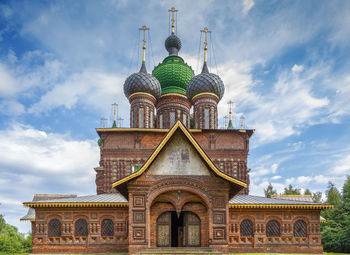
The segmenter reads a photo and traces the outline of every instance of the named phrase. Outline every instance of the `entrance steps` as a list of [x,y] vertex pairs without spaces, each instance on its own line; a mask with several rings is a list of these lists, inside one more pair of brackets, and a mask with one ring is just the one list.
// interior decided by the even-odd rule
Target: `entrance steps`
[[159,248],[149,248],[136,253],[136,255],[187,255],[222,255],[223,253],[213,250],[209,248],[201,247],[166,247],[162,248],[158,247]]

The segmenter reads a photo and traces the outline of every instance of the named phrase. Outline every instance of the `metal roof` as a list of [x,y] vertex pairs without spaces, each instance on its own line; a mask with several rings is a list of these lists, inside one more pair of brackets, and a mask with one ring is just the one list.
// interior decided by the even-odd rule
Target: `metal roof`
[[271,199],[272,198],[274,199],[278,199],[289,200],[298,201],[313,202],[312,196],[310,195],[272,195]]
[[[73,194],[68,195],[58,194],[35,194],[33,198],[32,202],[42,201],[46,201],[54,199],[63,198],[70,198],[77,197],[77,195]],[[33,208],[29,208],[27,214],[24,216],[19,219],[21,220],[34,220],[35,218],[35,209]]]
[[316,205],[325,205],[322,203],[316,203],[304,201],[288,200],[284,199],[272,198],[268,198],[260,196],[246,195],[237,195],[229,201],[229,204],[276,204],[281,205],[279,204],[293,205],[297,204],[304,205],[311,205],[309,204]]
[[119,193],[113,193],[109,194],[93,195],[85,196],[73,197],[59,198],[47,200],[34,201],[37,203],[127,203],[128,201]]

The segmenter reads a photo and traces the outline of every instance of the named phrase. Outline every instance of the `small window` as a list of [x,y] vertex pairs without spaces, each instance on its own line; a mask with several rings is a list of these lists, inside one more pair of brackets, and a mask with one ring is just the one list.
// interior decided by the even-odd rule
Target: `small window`
[[242,236],[246,236],[250,237],[253,236],[253,224],[251,220],[245,219],[247,220],[243,220],[240,225],[240,235]]
[[163,127],[163,117],[162,113],[159,117],[159,128],[162,129]]
[[88,236],[88,225],[86,220],[84,219],[78,219],[75,223],[75,236]]
[[175,123],[175,112],[170,112],[170,127],[168,128],[171,128]]
[[48,228],[48,236],[51,237],[57,237],[61,236],[61,222],[57,219],[53,219],[49,221]]
[[149,127],[152,128],[153,128],[153,113],[151,110],[150,116],[150,120]]
[[204,127],[205,129],[209,129],[209,109],[205,109],[204,112]]
[[294,225],[294,236],[297,237],[307,237],[307,226],[305,221],[303,220],[297,220]]
[[101,228],[101,236],[113,236],[114,234],[114,225],[112,220],[110,219],[105,219],[102,221]]
[[187,115],[185,114],[183,114],[183,123],[186,127],[187,125]]
[[271,237],[276,237],[280,236],[280,224],[279,222],[275,220],[272,220],[268,222],[266,228],[266,236]]
[[141,108],[139,110],[139,128],[144,128],[144,110],[145,109]]

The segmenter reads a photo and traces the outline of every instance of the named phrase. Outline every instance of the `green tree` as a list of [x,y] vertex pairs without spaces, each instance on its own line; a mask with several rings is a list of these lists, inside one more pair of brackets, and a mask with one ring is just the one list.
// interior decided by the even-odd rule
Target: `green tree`
[[270,198],[271,198],[272,195],[276,195],[277,193],[277,192],[273,187],[271,183],[270,182],[268,186],[265,190],[264,188],[265,197]]
[[345,204],[345,206],[349,206],[350,208],[350,176],[347,176],[347,179],[343,187],[343,201]]
[[3,228],[4,228],[6,223],[5,222],[4,217],[3,219],[3,215],[0,214],[0,232],[1,232]]
[[327,200],[335,205],[334,209],[327,210],[322,212],[322,216],[326,218],[326,222],[321,224],[322,244],[323,242],[324,251],[328,252],[332,252],[349,253],[350,251],[350,203],[346,202],[350,200],[350,179],[348,176],[343,188],[343,196],[341,197],[338,190],[334,186],[334,184],[330,183],[329,188],[327,194],[328,195]]
[[314,203],[321,203],[322,196],[322,192],[314,192],[312,195],[312,199]]
[[308,189],[307,188],[304,192],[304,195],[312,195],[311,191]]
[[338,190],[332,182],[329,182],[328,189],[326,193],[327,197],[327,203],[335,205],[340,205],[338,204],[342,203],[342,200],[340,192]]
[[2,216],[0,217],[2,221],[4,224],[1,230],[0,231],[0,253],[2,252],[6,253],[10,253],[27,252],[31,250],[31,235],[29,235],[25,238],[24,234],[20,233],[19,233],[17,228],[11,225],[6,223]]
[[282,195],[301,195],[300,189],[296,188],[292,188],[294,187],[290,184],[287,188],[284,188],[284,193],[283,191]]

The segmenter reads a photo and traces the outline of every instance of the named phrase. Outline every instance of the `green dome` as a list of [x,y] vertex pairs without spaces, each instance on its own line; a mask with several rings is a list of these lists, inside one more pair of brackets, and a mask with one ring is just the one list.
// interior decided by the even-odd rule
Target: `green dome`
[[169,93],[178,93],[186,95],[187,85],[194,75],[194,72],[190,66],[186,64],[182,58],[178,56],[170,56],[165,58],[162,63],[155,67],[152,73],[153,76],[157,78],[160,83],[162,91],[162,95]]

